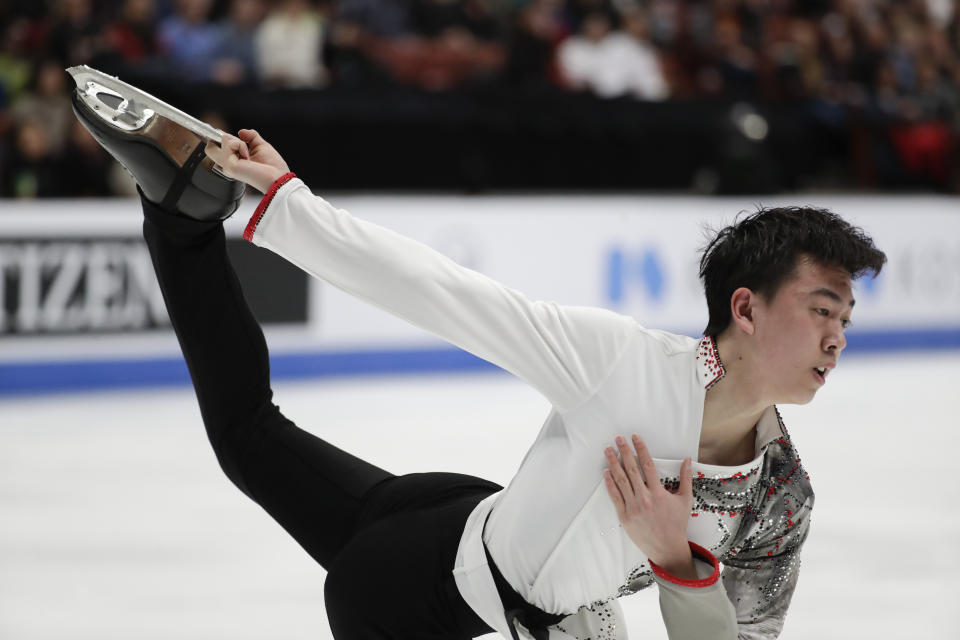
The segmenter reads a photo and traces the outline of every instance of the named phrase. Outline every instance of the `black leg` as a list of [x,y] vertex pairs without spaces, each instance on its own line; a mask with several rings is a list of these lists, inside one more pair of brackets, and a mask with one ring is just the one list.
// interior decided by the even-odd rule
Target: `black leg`
[[272,402],[267,348],[262,332],[243,296],[242,289],[226,254],[224,234],[221,223],[207,223],[169,214],[144,198],[144,233],[166,305],[189,369],[208,436],[222,468],[231,481],[266,510],[282,526],[320,563],[327,567],[354,532],[364,496],[375,485],[393,475],[344,452],[295,426]]

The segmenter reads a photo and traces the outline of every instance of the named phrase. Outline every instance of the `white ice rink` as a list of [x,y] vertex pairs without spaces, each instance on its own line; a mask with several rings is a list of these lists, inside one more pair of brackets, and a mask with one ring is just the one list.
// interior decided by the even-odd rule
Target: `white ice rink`
[[[0,640],[162,640],[330,639],[323,604],[323,571],[267,516],[223,477],[206,440],[192,391],[182,389],[9,399],[0,401]],[[783,639],[960,638],[960,508],[960,486],[951,462],[960,447],[956,373],[960,351],[932,354],[846,357],[812,405],[781,409],[817,491],[812,532],[804,551],[800,582],[782,635]],[[507,482],[539,428],[548,406],[536,393],[503,373],[275,384],[278,404],[299,425],[394,472],[453,470]],[[654,587],[624,600],[632,639],[665,638]],[[375,583],[371,580],[370,607],[377,607]]]

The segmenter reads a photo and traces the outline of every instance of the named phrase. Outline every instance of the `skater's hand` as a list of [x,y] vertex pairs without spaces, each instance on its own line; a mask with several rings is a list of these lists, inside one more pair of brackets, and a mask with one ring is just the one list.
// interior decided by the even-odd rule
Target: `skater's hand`
[[220,146],[208,141],[205,150],[206,154],[216,163],[221,171],[229,177],[244,182],[265,193],[276,179],[289,172],[289,168],[279,153],[253,129],[240,129],[237,137],[224,133]]
[[613,447],[606,447],[605,454],[609,468],[604,471],[605,484],[621,523],[630,538],[647,557],[669,573],[681,578],[696,579],[697,576],[686,535],[686,530],[693,502],[690,457],[684,460],[681,467],[678,492],[674,495],[661,485],[652,457],[641,438],[635,433],[632,437],[636,457],[624,437],[618,436],[616,442],[620,455],[619,459]]

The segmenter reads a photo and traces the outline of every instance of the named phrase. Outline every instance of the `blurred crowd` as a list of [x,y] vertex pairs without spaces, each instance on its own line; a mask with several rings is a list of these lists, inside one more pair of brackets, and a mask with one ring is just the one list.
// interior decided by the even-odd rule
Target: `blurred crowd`
[[[489,87],[519,92],[588,92],[604,99],[668,100],[733,99],[762,103],[804,103],[821,126],[853,139],[848,152],[870,154],[874,132],[882,129],[898,162],[944,185],[950,180],[960,108],[960,15],[952,0],[6,0],[0,8],[0,197],[104,195],[129,190],[129,184],[73,117],[68,100],[72,82],[62,68],[80,64],[109,69],[136,69],[138,76],[162,77],[175,82],[296,89],[394,84],[440,92]],[[855,184],[876,187],[875,160],[856,164]]]

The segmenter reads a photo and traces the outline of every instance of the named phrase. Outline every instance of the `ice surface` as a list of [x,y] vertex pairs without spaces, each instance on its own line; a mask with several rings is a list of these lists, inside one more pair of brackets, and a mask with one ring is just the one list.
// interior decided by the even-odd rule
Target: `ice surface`
[[[323,572],[270,518],[225,480],[208,446],[192,391],[186,389],[10,399],[0,402],[0,636],[3,640],[218,639],[330,639],[323,606]],[[960,447],[960,430],[953,374],[960,352],[903,356],[855,356],[843,361],[811,406],[780,408],[818,492],[812,532],[804,553],[801,578],[782,638],[955,638],[960,621],[960,561],[954,547],[960,537],[952,456]],[[506,483],[538,430],[548,406],[539,395],[505,374],[365,379],[275,385],[279,406],[301,426],[392,471],[456,470]],[[665,639],[654,589],[623,600],[633,639]]]

